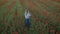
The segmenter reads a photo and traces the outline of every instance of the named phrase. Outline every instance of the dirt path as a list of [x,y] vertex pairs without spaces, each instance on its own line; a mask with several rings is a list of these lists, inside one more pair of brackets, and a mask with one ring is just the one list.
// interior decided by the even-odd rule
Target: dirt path
[[23,6],[24,2],[24,0],[20,0],[21,5]]
[[8,2],[8,0],[2,0],[0,3],[0,7],[4,5],[4,4]]

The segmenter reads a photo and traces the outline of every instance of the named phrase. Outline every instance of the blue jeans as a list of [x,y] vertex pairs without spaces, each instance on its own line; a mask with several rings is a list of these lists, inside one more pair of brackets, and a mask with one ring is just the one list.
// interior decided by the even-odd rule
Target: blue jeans
[[30,19],[25,19],[25,24],[28,29],[30,26]]

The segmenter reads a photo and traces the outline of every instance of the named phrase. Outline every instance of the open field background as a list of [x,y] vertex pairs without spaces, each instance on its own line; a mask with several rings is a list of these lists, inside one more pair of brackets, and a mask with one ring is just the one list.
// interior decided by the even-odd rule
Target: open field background
[[[0,0],[0,34],[60,34],[60,0]],[[24,23],[25,23],[24,20],[24,11],[26,7],[30,9],[29,10],[31,13],[32,14],[31,19],[31,26],[29,31],[27,30]]]

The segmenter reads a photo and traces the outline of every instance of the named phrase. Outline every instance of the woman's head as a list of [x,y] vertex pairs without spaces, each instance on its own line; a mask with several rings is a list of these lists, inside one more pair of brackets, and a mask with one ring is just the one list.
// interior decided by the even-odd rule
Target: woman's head
[[25,10],[25,12],[27,12],[28,14],[29,11],[27,7]]

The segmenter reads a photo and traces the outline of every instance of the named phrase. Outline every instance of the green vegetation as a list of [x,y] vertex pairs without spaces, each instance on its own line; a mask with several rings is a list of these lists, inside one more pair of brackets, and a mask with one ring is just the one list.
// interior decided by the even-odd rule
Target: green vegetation
[[[25,33],[30,34],[49,34],[50,28],[53,28],[51,30],[57,31],[56,30],[59,32],[60,32],[60,15],[59,17],[60,13],[59,10],[57,13],[56,9],[57,11],[57,7],[54,6],[56,4],[60,4],[60,3],[55,2],[53,3],[54,5],[52,5],[48,3],[49,1],[50,0],[46,1],[46,3],[37,2],[36,0],[35,1],[33,0],[30,1],[38,7],[38,9],[36,9],[32,7],[29,8],[30,13],[31,11],[32,16],[30,20],[31,20],[31,23],[29,31],[25,26],[24,17],[24,11],[27,6],[27,0],[25,1],[23,5],[21,5],[21,1],[20,0],[16,0],[16,1],[11,8],[11,9],[8,10],[8,9],[10,6],[10,4],[11,4],[15,1],[11,0],[8,0],[8,2],[1,6],[0,7],[0,34],[27,34]],[[46,13],[44,12],[49,13],[47,17],[45,14]],[[3,1],[1,0],[0,0],[1,4],[0,2],[0,6]],[[7,8],[8,5],[9,7]],[[59,7],[59,9],[60,9],[60,8]],[[44,11],[43,12],[43,10],[44,10]],[[50,33],[51,33],[51,32],[50,31]]]

